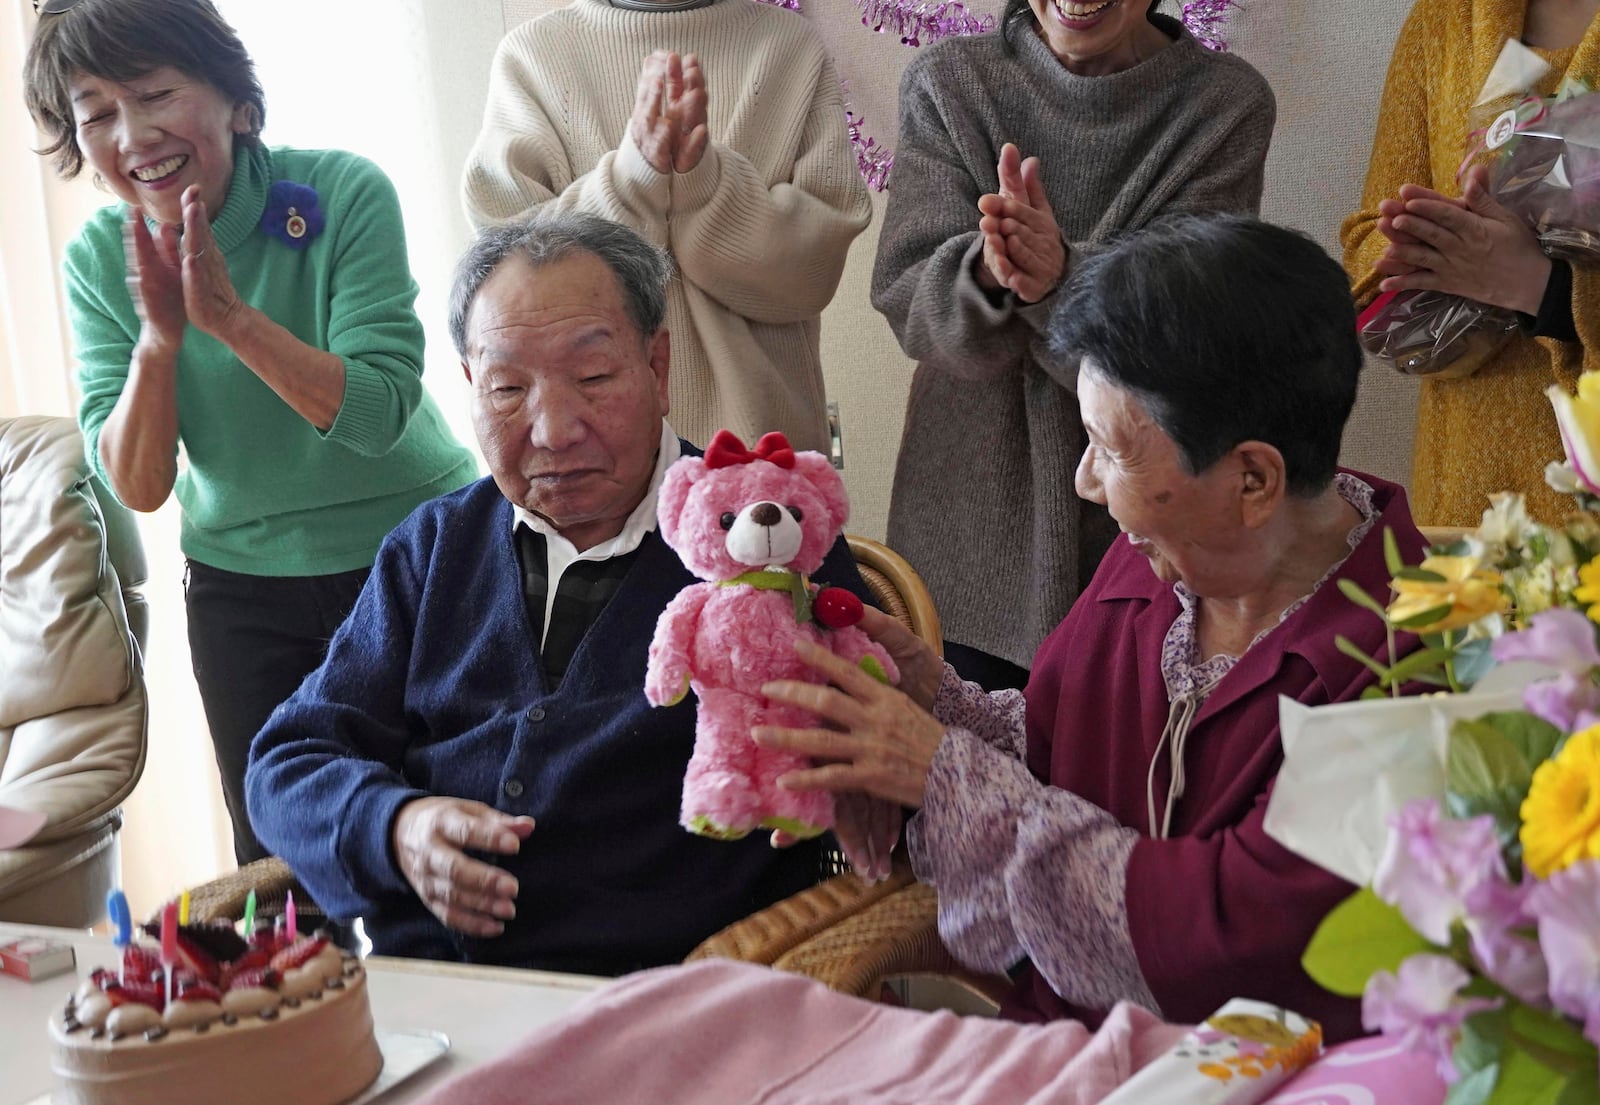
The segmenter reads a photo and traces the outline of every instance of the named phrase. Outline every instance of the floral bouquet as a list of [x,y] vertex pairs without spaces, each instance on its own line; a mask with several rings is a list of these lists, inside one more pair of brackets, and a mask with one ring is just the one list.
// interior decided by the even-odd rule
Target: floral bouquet
[[[1457,174],[1459,181],[1474,164],[1488,167],[1489,194],[1533,229],[1548,254],[1570,260],[1600,258],[1600,101],[1579,81],[1568,81],[1554,97],[1542,98],[1527,92],[1548,72],[1549,64],[1516,41],[1508,41],[1471,114],[1480,124],[1469,133],[1467,153]],[[1438,291],[1407,290],[1380,294],[1361,314],[1357,327],[1362,346],[1403,373],[1454,378],[1469,375],[1500,347],[1518,325],[1515,312]]]
[[1600,466],[1600,372],[1583,376],[1577,397],[1550,389],[1569,459],[1546,472],[1553,484],[1578,496],[1580,511],[1557,527],[1534,523],[1515,496],[1496,496],[1478,531],[1427,556],[1419,567],[1393,566],[1392,601],[1385,607],[1363,593],[1350,597],[1374,608],[1394,630],[1420,633],[1425,645],[1394,664],[1363,656],[1389,688],[1419,680],[1453,692],[1488,667],[1537,664],[1540,677],[1528,682],[1516,707],[1454,719],[1442,744],[1442,787],[1398,805],[1370,882],[1324,919],[1302,960],[1311,977],[1334,992],[1361,998],[1364,1024],[1432,1057],[1450,1089],[1446,1105],[1600,1104],[1600,623]]

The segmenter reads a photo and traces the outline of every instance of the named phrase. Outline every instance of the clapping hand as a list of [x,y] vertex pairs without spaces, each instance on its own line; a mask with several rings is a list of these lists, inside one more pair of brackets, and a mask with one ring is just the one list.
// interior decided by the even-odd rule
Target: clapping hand
[[213,236],[209,214],[196,185],[185,188],[182,198],[183,230],[181,246],[183,301],[189,321],[204,333],[225,342],[228,328],[245,308],[232,283],[225,259]]
[[1390,242],[1373,267],[1383,277],[1380,290],[1436,290],[1528,314],[1537,314],[1551,266],[1534,233],[1521,218],[1501,205],[1488,191],[1485,168],[1476,165],[1466,177],[1463,197],[1458,200],[1418,185],[1403,185],[1398,199],[1384,200],[1379,206],[1379,230]]
[[629,126],[635,144],[650,165],[662,174],[689,172],[698,165],[708,144],[707,97],[704,74],[696,55],[682,55],[668,51],[656,51],[649,56],[642,67],[636,90],[636,100]]
[[981,285],[992,290],[1007,288],[1025,302],[1036,302],[1051,293],[1060,282],[1066,268],[1066,249],[1043,186],[1038,157],[1023,159],[1014,143],[1004,144],[998,164],[999,192],[982,195],[978,200],[983,247],[981,264],[975,273]]
[[187,319],[185,305],[178,228],[170,224],[158,224],[153,235],[139,207],[130,207],[124,225],[124,240],[129,294],[142,325],[140,343],[152,349],[174,357],[181,345]]
[[503,933],[505,922],[515,917],[515,899],[519,888],[516,878],[502,869],[468,856],[466,850],[513,856],[535,828],[531,817],[514,817],[478,802],[448,797],[431,797],[414,800],[399,808],[390,839],[399,869],[427,908],[448,927],[474,937],[493,937]]

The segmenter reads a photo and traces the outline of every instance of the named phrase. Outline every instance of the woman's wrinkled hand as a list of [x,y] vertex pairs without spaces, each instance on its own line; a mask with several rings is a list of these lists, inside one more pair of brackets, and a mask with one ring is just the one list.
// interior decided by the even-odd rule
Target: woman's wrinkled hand
[[[888,878],[892,870],[892,853],[899,838],[902,818],[900,806],[859,792],[835,793],[833,834],[855,873],[867,883],[876,883]],[[772,831],[770,843],[775,848],[787,848],[799,843],[801,838],[781,829]]]
[[889,653],[899,670],[899,689],[925,710],[931,711],[943,677],[945,664],[931,647],[896,618],[871,606],[863,608],[859,628]]
[[153,235],[139,208],[130,208],[124,224],[124,240],[129,294],[142,325],[140,341],[155,351],[174,357],[180,347],[187,322],[178,231],[177,226],[159,223]]
[[1455,200],[1429,188],[1408,184],[1401,188],[1398,207],[1393,200],[1380,204],[1380,229],[1391,241],[1374,269],[1385,276],[1379,286],[1381,290],[1434,290],[1529,314],[1537,314],[1552,267],[1531,227],[1489,195],[1485,169],[1478,165],[1468,172],[1462,200]]
[[447,927],[474,937],[498,937],[515,914],[515,899],[519,888],[517,878],[500,868],[470,857],[467,851],[514,856],[535,827],[531,817],[515,817],[478,802],[449,797],[431,797],[414,800],[400,807],[390,837],[397,866],[425,906]]
[[826,790],[837,794],[857,791],[904,807],[919,808],[923,805],[928,773],[945,731],[943,725],[908,696],[811,642],[799,641],[795,649],[802,660],[831,682],[831,686],[795,681],[778,681],[763,685],[762,693],[773,700],[811,711],[838,729],[755,727],[751,738],[759,745],[812,757],[817,766],[787,773],[779,779],[780,785],[799,790]]
[[209,214],[196,186],[190,185],[182,196],[183,232],[181,246],[183,300],[189,321],[199,330],[226,343],[228,332],[246,308],[232,283],[225,259],[212,234]]
[[[982,265],[995,286],[1009,289],[1026,303],[1038,302],[1054,291],[1061,281],[1066,267],[1066,248],[1043,185],[1039,159],[1033,156],[1023,160],[1015,144],[1005,143],[997,166],[1000,191],[980,196],[978,204],[981,215],[978,228],[983,235]],[[980,274],[980,284],[988,285]]]

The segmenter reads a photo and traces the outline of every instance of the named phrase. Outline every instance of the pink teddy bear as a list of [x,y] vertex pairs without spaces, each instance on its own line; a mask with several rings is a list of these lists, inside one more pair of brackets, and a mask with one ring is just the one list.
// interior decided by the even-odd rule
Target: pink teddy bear
[[644,693],[654,706],[674,705],[692,688],[698,699],[695,746],[684,781],[679,823],[694,833],[732,841],[759,827],[781,829],[799,838],[816,836],[833,825],[833,796],[823,791],[790,791],[776,784],[780,775],[811,765],[802,755],[756,747],[749,734],[754,726],[812,727],[818,719],[807,711],[768,701],[760,687],[773,680],[823,681],[794,652],[798,638],[811,640],[890,683],[899,675],[888,653],[853,624],[860,616],[860,599],[840,588],[815,589],[806,576],[821,566],[849,514],[843,482],[824,455],[794,451],[780,433],[767,433],[751,453],[733,433],[719,430],[703,458],[684,457],[669,469],[657,499],[660,533],[690,571],[706,581],[681,590],[660,616],[649,652]]

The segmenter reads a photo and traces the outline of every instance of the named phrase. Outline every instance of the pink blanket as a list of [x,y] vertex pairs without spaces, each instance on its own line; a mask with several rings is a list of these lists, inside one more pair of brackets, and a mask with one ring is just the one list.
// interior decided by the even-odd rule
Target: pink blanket
[[1042,1026],[892,1008],[837,994],[808,979],[729,961],[713,960],[630,975],[587,998],[566,1018],[539,1031],[497,1060],[466,1072],[425,1098],[422,1105],[622,1105],[635,1102],[653,1105],[939,1105],[1092,1105],[1184,1036],[1185,1028],[1164,1024],[1142,1009],[1120,1004],[1093,1035],[1070,1020]]

